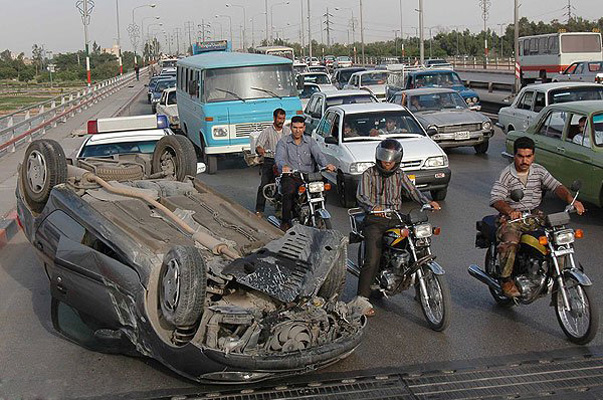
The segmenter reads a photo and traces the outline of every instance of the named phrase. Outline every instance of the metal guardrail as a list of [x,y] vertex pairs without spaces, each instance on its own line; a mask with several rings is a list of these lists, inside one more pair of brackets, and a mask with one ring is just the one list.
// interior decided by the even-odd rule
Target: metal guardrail
[[30,142],[34,138],[44,134],[47,128],[56,127],[59,122],[64,122],[70,117],[114,93],[135,78],[135,73],[129,73],[124,75],[108,79],[95,85],[30,106],[7,115],[0,117],[0,157],[15,150],[19,146],[26,142]]

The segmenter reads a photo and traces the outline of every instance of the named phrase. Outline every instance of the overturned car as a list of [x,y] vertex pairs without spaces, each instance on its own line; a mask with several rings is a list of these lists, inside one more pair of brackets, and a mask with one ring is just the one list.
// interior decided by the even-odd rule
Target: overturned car
[[[199,381],[222,382],[245,382],[310,371],[333,363],[349,355],[360,343],[366,321],[359,309],[338,300],[345,281],[347,239],[336,231],[297,226],[285,233],[219,194],[194,177],[196,160],[181,155],[194,150],[182,136],[167,136],[158,141],[154,153],[101,158],[67,159],[60,145],[52,140],[39,140],[31,143],[19,168],[19,180],[16,194],[19,220],[28,239],[37,250],[50,283],[52,320],[55,329],[67,338],[85,347],[99,351],[152,357],[185,377]],[[140,176],[118,172],[123,167],[132,172],[135,165],[140,167]]]

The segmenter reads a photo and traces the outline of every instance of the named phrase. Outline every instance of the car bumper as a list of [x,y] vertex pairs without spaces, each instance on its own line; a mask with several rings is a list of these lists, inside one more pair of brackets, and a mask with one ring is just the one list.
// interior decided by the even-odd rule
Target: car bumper
[[454,133],[438,134],[432,136],[432,138],[440,147],[445,148],[449,148],[478,145],[490,139],[494,134],[494,130],[484,132],[471,132],[469,139],[465,139],[457,140],[454,139]]
[[[440,168],[424,170],[409,170],[404,172],[411,177],[414,175],[415,184],[417,188],[423,191],[436,190],[443,189],[447,187],[450,181],[451,175],[451,170],[448,167]],[[360,181],[362,174],[343,174],[347,185],[354,185],[349,187],[356,189]]]

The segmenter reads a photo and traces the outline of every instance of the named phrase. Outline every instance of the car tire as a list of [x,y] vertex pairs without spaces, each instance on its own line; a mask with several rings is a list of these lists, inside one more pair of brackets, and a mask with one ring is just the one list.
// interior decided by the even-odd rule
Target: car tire
[[430,193],[433,201],[441,201],[445,200],[447,193],[447,188],[443,188],[445,189],[433,190],[431,190]]
[[206,294],[207,280],[205,263],[198,250],[193,246],[174,246],[165,256],[160,270],[158,291],[160,308],[163,318],[171,325],[178,328],[190,327],[197,323],[203,312]]
[[144,178],[144,169],[140,164],[124,163],[118,163],[113,165],[108,163],[100,165],[88,164],[80,163],[80,167],[94,173],[98,177],[106,181],[125,181],[140,180]]
[[27,203],[32,210],[39,213],[43,210],[50,195],[52,188],[56,185],[66,182],[67,178],[67,165],[64,151],[59,143],[53,140],[45,139],[32,141],[27,148],[24,157],[20,170],[20,176],[23,186],[23,195]]
[[197,158],[194,146],[187,137],[178,135],[170,135],[162,137],[158,142],[152,155],[152,174],[154,174],[165,171],[169,172],[176,181],[184,181],[187,176],[196,176],[196,162]]
[[318,292],[318,296],[322,297],[323,299],[328,300],[335,296],[335,300],[338,300],[341,296],[345,285],[346,275],[347,251],[342,249],[339,255]]
[[349,183],[346,183],[345,178],[342,174],[338,174],[337,179],[337,191],[340,203],[342,207],[347,208],[353,208],[356,204],[356,198],[355,193],[352,193],[349,186]]
[[489,145],[489,141],[487,140],[475,146],[474,145],[474,149],[476,153],[477,154],[484,154],[487,152]]

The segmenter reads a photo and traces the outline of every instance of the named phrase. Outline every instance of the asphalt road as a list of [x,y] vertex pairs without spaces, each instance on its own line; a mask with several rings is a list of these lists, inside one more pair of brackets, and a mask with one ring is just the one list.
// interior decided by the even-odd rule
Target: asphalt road
[[[552,352],[560,357],[577,349],[565,339],[548,299],[542,299],[531,305],[505,310],[496,307],[485,286],[469,276],[466,270],[470,263],[481,263],[485,252],[474,248],[474,222],[492,211],[487,204],[490,187],[506,163],[500,156],[503,146],[503,134],[498,130],[487,155],[477,157],[472,149],[449,150],[452,179],[442,211],[431,215],[431,223],[442,227],[442,234],[433,240],[433,249],[443,267],[451,289],[453,313],[450,327],[444,333],[435,333],[428,328],[412,291],[375,303],[377,314],[369,322],[364,340],[360,346],[351,356],[326,370],[330,373],[392,367],[402,368],[423,363],[446,365],[462,362],[471,365],[473,360],[514,355],[530,358],[534,352]],[[203,388],[172,373],[152,360],[91,352],[72,343],[57,335],[51,325],[49,311],[50,298],[47,280],[41,264],[23,234],[19,233],[8,246],[0,251],[0,315],[8,316],[0,325],[0,399],[37,398],[110,397],[114,395],[158,390],[168,393],[182,389]],[[259,176],[257,169],[247,169],[239,158],[221,159],[217,175],[202,175],[201,179],[249,209],[253,209]],[[576,244],[578,257],[595,283],[595,302],[602,307],[599,285],[603,282],[603,270],[598,264],[603,255],[603,248],[599,243],[603,233],[603,212],[591,206],[586,216],[572,216],[574,226],[584,228],[585,238]],[[329,198],[327,206],[334,218],[334,227],[344,232],[349,231],[346,209],[340,208],[334,195]],[[355,293],[357,280],[348,274],[344,299],[351,299]],[[150,107],[143,97],[130,110],[135,114],[150,113]],[[600,333],[588,347],[594,354],[603,351],[603,334]],[[546,198],[545,209],[559,210],[563,205],[554,198]],[[350,249],[350,256],[354,261],[357,248],[354,244]]]

